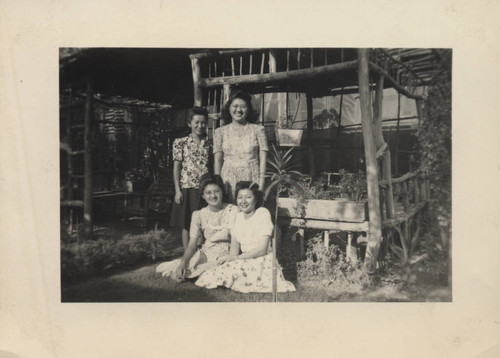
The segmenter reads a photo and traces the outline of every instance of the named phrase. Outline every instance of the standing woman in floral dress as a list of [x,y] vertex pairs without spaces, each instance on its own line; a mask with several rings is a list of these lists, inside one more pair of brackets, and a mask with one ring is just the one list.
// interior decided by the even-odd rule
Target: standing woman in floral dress
[[174,227],[178,227],[182,229],[182,243],[185,251],[188,245],[192,212],[199,209],[199,192],[200,178],[205,174],[209,172],[211,166],[210,160],[211,146],[206,137],[206,132],[208,120],[208,113],[205,108],[198,107],[194,107],[189,110],[188,117],[188,123],[191,133],[186,137],[175,139],[173,143],[173,158],[174,162],[173,175],[175,190],[175,194],[170,221],[170,226]]
[[226,191],[230,202],[234,202],[235,189],[236,185],[239,181],[248,181],[257,183],[263,191],[264,185],[268,145],[264,127],[260,125],[252,123],[256,118],[251,102],[251,96],[245,93],[238,92],[227,102],[223,111],[223,117],[225,124],[223,127],[216,129],[214,136],[214,174],[220,174],[226,186]]

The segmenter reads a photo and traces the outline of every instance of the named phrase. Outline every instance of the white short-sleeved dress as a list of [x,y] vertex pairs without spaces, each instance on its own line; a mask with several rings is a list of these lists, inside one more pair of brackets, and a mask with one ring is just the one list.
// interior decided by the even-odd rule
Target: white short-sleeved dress
[[[195,283],[198,286],[211,289],[221,285],[234,290],[245,293],[254,292],[272,292],[272,254],[269,249],[266,255],[250,259],[238,259],[208,270],[203,273]],[[231,232],[231,236],[235,238],[240,244],[240,248],[243,253],[255,249],[258,242],[256,238],[264,236],[271,236],[273,231],[273,226],[269,211],[265,208],[258,208],[253,216],[247,219],[244,216],[241,212],[237,214]],[[278,266],[277,273],[277,288],[278,292],[288,292],[295,291],[294,285],[290,282],[285,280],[282,271],[281,267]]]
[[238,181],[249,181],[258,182],[260,178],[259,163],[259,155],[260,151],[268,151],[268,145],[265,130],[262,125],[247,123],[242,130],[236,131],[233,125],[229,124],[215,130],[213,150],[214,154],[218,152],[223,152],[223,165],[221,171],[221,176],[226,186],[226,192],[230,202],[234,202],[235,188]]
[[[209,268],[214,267],[218,258],[226,256],[229,252],[230,238],[229,229],[233,222],[238,211],[237,207],[231,204],[223,204],[222,210],[215,212],[211,211],[209,206],[193,212],[190,230],[190,238],[196,238],[204,242],[200,249],[197,250],[190,260],[186,268],[186,278],[192,278],[196,277]],[[159,265],[156,270],[164,276],[169,275],[178,268],[181,259],[177,259]]]

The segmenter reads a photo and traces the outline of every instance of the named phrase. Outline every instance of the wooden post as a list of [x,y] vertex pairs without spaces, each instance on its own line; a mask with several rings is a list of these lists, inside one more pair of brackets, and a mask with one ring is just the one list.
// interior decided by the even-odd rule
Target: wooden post
[[85,108],[84,121],[84,194],[83,207],[84,233],[86,238],[91,238],[93,229],[92,204],[92,132],[91,128],[92,114],[92,105],[93,89],[91,80],[87,79],[87,84]]
[[310,93],[306,93],[307,121],[307,130],[308,146],[309,168],[311,178],[315,178],[316,174],[315,162],[314,149],[312,145],[313,141],[312,142],[313,128],[313,106],[312,97]]
[[262,125],[264,126],[264,124],[265,118],[264,120],[265,112],[265,93],[262,93],[261,96],[261,107],[260,120]]
[[391,179],[391,160],[390,151],[383,137],[382,122],[383,89],[384,87],[384,77],[380,75],[378,79],[375,95],[373,123],[375,145],[378,150],[386,147],[382,155],[382,166],[381,164],[382,179],[388,181],[385,198],[386,202],[387,218],[392,218],[394,215],[394,208],[393,191]]
[[397,121],[396,133],[395,148],[395,171],[396,175],[399,175],[399,145],[400,125],[400,113],[401,99],[401,95],[398,91],[398,100]]
[[201,77],[201,72],[198,58],[191,58],[192,70],[193,79],[194,97],[194,106],[202,106],[202,90],[200,86],[199,85],[199,81]]
[[348,231],[347,235],[348,243],[347,241],[346,254],[346,260],[350,261],[351,262],[354,266],[357,262],[357,253],[356,238],[353,243],[353,233]]
[[[67,194],[65,200],[70,201],[74,200],[73,199],[73,158],[69,150],[66,152],[67,162],[67,179],[66,183],[67,189]],[[71,151],[73,147],[72,142],[71,123],[72,121],[71,110],[68,110],[69,114],[66,118],[65,124],[66,134],[66,141]],[[69,211],[69,219],[67,231],[70,236],[73,232],[73,208],[70,206],[67,211]]]
[[278,199],[280,191],[280,182],[277,185],[276,197],[275,218],[275,228],[273,237],[272,248],[273,252],[272,253],[272,302],[277,302],[277,246],[277,234],[276,227],[278,227]]
[[276,58],[276,51],[274,50],[270,50],[269,53],[269,72],[271,73],[275,73],[277,69]]
[[340,100],[339,117],[337,131],[337,171],[339,171],[341,167],[341,154],[340,141],[341,125],[343,106],[343,97],[344,93],[343,92],[343,88],[342,88]]
[[228,102],[231,97],[231,86],[228,84],[224,84],[223,87],[223,101],[224,105]]
[[358,49],[358,81],[362,122],[362,126],[365,154],[368,199],[369,217],[368,241],[365,259],[364,267],[366,271],[371,272],[375,271],[382,238],[382,223],[380,211],[379,198],[378,170],[376,156],[376,149],[373,136],[373,131],[371,115],[368,49]]

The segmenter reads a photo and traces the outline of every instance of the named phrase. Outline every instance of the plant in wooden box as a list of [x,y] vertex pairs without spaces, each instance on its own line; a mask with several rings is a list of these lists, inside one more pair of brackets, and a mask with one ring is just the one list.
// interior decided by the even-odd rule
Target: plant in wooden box
[[290,198],[279,198],[279,215],[294,218],[309,219],[311,225],[322,225],[316,220],[341,222],[364,223],[367,219],[367,205],[366,201],[367,197],[366,180],[364,173],[360,172],[356,173],[349,172],[345,170],[340,170],[341,178],[338,186],[329,186],[322,183],[302,183],[298,191],[294,188],[290,189]]
[[[277,149],[273,144],[271,148],[270,155],[267,159],[268,169],[265,176],[271,180],[270,185],[266,188],[264,199],[267,200],[271,192],[275,191],[276,195],[275,218],[275,223],[276,227],[278,223],[278,204],[279,196],[284,186],[294,187],[298,191],[302,190],[297,181],[304,176],[296,170],[298,165],[293,159],[292,152],[294,148],[291,148],[286,151]],[[273,301],[277,302],[277,271],[276,248],[276,242],[277,230],[275,228],[272,241],[273,253],[273,267],[272,272]]]

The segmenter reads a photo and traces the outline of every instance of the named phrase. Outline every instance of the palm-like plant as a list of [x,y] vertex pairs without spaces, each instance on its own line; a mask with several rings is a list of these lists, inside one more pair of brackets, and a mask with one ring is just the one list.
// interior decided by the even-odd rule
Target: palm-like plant
[[[288,185],[292,187],[298,192],[302,192],[303,190],[298,181],[303,178],[303,174],[295,170],[300,166],[293,158],[293,152],[294,147],[292,147],[286,151],[277,149],[273,143],[270,154],[267,160],[268,167],[267,165],[266,177],[272,181],[265,191],[265,199],[266,201],[273,190],[276,190],[275,215],[275,226],[278,222],[278,199],[283,185]],[[276,241],[277,231],[275,227],[272,243],[273,251],[272,275],[273,301],[277,302],[277,271],[276,248]]]

